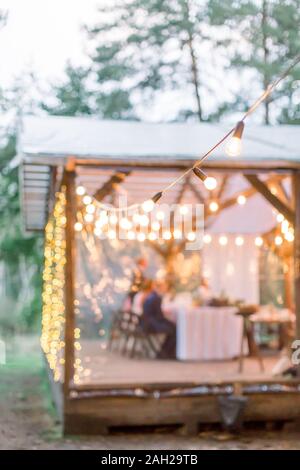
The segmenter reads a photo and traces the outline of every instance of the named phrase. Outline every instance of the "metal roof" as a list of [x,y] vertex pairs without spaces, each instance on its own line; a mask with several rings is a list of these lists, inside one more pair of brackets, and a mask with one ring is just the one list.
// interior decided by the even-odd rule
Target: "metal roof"
[[[94,118],[45,117],[26,116],[23,121],[22,131],[19,137],[19,156],[22,162],[23,211],[26,230],[42,230],[46,222],[49,203],[53,189],[55,173],[60,172],[63,165],[69,157],[74,157],[81,163],[99,163],[98,167],[78,166],[78,180],[93,194],[103,183],[109,179],[117,168],[132,166],[132,171],[119,188],[127,192],[129,198],[140,201],[151,196],[178,175],[182,167],[189,166],[202,155],[229,130],[224,124],[188,123],[149,123],[130,121],[98,120]],[[300,149],[299,126],[246,126],[243,139],[243,152],[242,157],[232,159],[225,156],[224,146],[220,146],[208,159],[205,166],[213,171],[218,168],[228,169],[234,167],[247,168],[280,169],[300,168]],[[168,194],[165,202],[175,202],[182,184],[177,184]],[[195,194],[189,190],[184,197],[190,202],[195,202]],[[235,208],[225,209],[230,214],[234,217]],[[147,167],[147,174],[143,169],[138,167]],[[198,189],[199,184],[193,180]],[[222,224],[219,218],[218,225]]]

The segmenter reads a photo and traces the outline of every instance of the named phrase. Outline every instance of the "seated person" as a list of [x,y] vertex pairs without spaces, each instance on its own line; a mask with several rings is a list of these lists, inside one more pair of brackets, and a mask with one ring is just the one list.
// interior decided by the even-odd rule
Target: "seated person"
[[208,278],[202,277],[200,283],[200,284],[194,296],[194,304],[197,298],[198,304],[201,305],[206,306],[210,305],[210,303],[212,299],[212,293],[208,282]]
[[161,306],[163,296],[167,290],[167,284],[163,281],[155,281],[151,291],[144,301],[143,308],[142,325],[145,331],[149,333],[161,333],[165,335],[165,339],[163,343],[159,357],[164,359],[169,358],[175,358],[176,348],[176,325],[164,317],[164,315]]
[[153,287],[153,281],[149,279],[148,279],[146,280],[145,280],[138,293],[134,296],[132,304],[131,309],[132,312],[138,315],[142,315],[143,313],[143,306],[145,301],[148,296],[152,291]]
[[136,261],[136,266],[133,272],[133,276],[129,294],[129,297],[132,303],[133,300],[135,295],[138,293],[142,286],[145,280],[144,273],[147,267],[147,260],[144,258],[138,258]]

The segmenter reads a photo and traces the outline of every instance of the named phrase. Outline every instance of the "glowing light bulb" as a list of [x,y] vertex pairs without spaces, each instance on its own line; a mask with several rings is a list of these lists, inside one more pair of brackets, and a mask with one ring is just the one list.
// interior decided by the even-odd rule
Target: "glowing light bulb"
[[130,240],[134,240],[135,238],[135,232],[133,231],[128,231],[127,234],[127,239]]
[[157,239],[157,234],[154,232],[150,232],[148,236],[149,240],[153,241]]
[[112,240],[116,239],[116,231],[114,230],[109,230],[107,233],[108,238]]
[[284,220],[284,216],[280,213],[278,213],[276,219],[278,223],[282,223]]
[[126,218],[122,218],[120,221],[120,227],[125,230],[128,230],[132,228],[132,223]]
[[289,228],[289,222],[286,220],[284,220],[281,225],[281,230],[283,234],[286,234],[288,232]]
[[141,242],[145,241],[146,237],[146,236],[143,232],[139,232],[137,235],[137,239],[140,243]]
[[215,201],[211,201],[213,202],[210,202],[209,206],[209,210],[212,212],[217,212],[219,208],[219,204]]
[[224,235],[222,236],[220,236],[219,239],[219,244],[222,246],[226,246],[228,242],[228,238]]
[[237,198],[237,203],[240,205],[244,205],[246,202],[246,197],[243,195],[239,195]]
[[280,236],[276,236],[275,239],[275,241],[274,239],[276,245],[279,246],[283,243],[283,238]]
[[139,221],[140,225],[144,227],[148,226],[149,222],[149,220],[148,216],[144,215],[140,215]]
[[94,232],[95,235],[97,236],[101,236],[103,232],[102,232],[101,228],[97,227],[95,227]]
[[86,206],[86,212],[90,214],[93,214],[95,211],[95,206],[92,204],[90,204]]
[[118,219],[117,215],[113,214],[111,216],[110,214],[109,220],[110,224],[114,225],[117,224],[118,220]]
[[76,189],[76,194],[80,196],[83,196],[84,195],[86,191],[84,187],[82,186],[78,186]]
[[86,205],[88,205],[92,203],[92,199],[89,195],[85,195],[83,198],[83,203]]
[[172,235],[170,231],[164,231],[163,234],[163,239],[166,240],[170,240],[172,237]]
[[181,230],[177,229],[175,229],[173,233],[174,240],[175,239],[180,239],[182,238],[182,234]]
[[180,206],[179,210],[180,214],[184,215],[188,213],[188,207],[185,205],[181,205],[183,206]]
[[160,229],[160,223],[157,221],[153,221],[152,226],[151,224],[151,229],[154,231],[159,231]]
[[207,190],[214,190],[217,186],[217,180],[213,177],[207,177],[204,181],[204,186],[205,186]]
[[82,223],[78,222],[77,221],[74,225],[74,227],[75,231],[79,231],[78,232],[82,230],[83,226]]
[[134,213],[132,218],[134,223],[137,224],[139,224],[140,220],[140,214],[138,213]]
[[90,223],[92,222],[94,218],[93,214],[91,214],[87,213],[86,215],[85,213],[84,220],[89,223]]
[[262,237],[259,237],[259,236],[255,238],[255,244],[257,247],[261,247],[263,245],[263,241]]
[[242,246],[244,244],[244,240],[243,237],[239,236],[237,236],[235,240],[235,244],[238,246]]
[[158,211],[156,214],[156,218],[159,220],[163,220],[165,217],[165,215],[163,211]]
[[203,238],[204,243],[206,244],[210,244],[212,240],[212,239],[211,235],[207,234],[205,234]]
[[187,235],[187,239],[190,241],[194,241],[196,238],[196,233],[192,231],[191,233],[190,231]]
[[285,235],[285,239],[290,242],[293,242],[294,240],[294,235],[293,233],[289,231],[289,233],[288,231]]
[[238,122],[236,127],[231,138],[229,139],[227,144],[225,148],[225,151],[228,156],[233,157],[239,156],[241,153],[241,140],[244,128],[244,124],[241,120],[240,122]]
[[151,212],[154,208],[155,204],[153,200],[151,199],[147,200],[142,204],[142,209],[146,212]]

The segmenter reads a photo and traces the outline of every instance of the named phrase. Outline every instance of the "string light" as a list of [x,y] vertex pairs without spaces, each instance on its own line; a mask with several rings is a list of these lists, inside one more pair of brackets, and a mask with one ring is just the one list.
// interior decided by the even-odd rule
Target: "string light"
[[174,239],[181,239],[182,237],[182,231],[178,229],[176,229],[173,231],[173,235]]
[[80,196],[83,196],[84,195],[86,191],[84,187],[82,186],[78,186],[76,189],[76,194]]
[[153,232],[150,232],[148,236],[149,240],[153,241],[157,239],[157,233]]
[[280,223],[284,221],[284,216],[280,213],[278,213],[276,219],[278,223]]
[[211,201],[209,205],[209,210],[212,212],[217,212],[219,208],[219,204],[215,201]]
[[91,196],[87,195],[85,195],[82,200],[84,201],[82,202],[86,205],[88,205],[92,203],[92,199]]
[[274,242],[275,240],[275,245],[279,246],[282,245],[283,241],[283,238],[280,236],[276,236]]
[[74,225],[74,227],[75,231],[80,232],[83,228],[83,226],[81,222],[76,222]]
[[[241,139],[243,132],[245,119],[257,109],[259,105],[267,99],[272,92],[276,89],[280,82],[286,78],[294,67],[300,62],[300,53],[294,59],[288,67],[280,74],[278,78],[265,89],[261,95],[245,113],[242,118],[233,129],[231,129],[215,144],[196,162],[194,163],[193,167],[187,169],[164,188],[153,196],[151,199],[155,204],[162,197],[164,193],[171,189],[192,171],[199,177],[199,171],[202,172],[201,178],[203,181],[203,172],[199,168],[203,163],[211,154],[217,148],[231,136],[230,140],[227,143],[225,150],[229,156],[236,156],[240,155],[241,147]],[[104,204],[97,201],[100,207],[105,207],[106,210],[121,211],[125,208],[112,208]],[[141,206],[141,204],[133,204],[125,209],[137,208]]]
[[192,169],[195,175],[202,181],[203,181],[206,188],[206,189],[210,190],[214,190],[217,186],[217,181],[214,177],[210,177],[206,175],[204,171],[196,167],[192,167],[194,168]]
[[188,241],[192,241],[191,242],[195,240],[196,239],[196,235],[195,232],[191,231],[193,232],[189,232],[187,235],[187,236]]
[[157,221],[158,220],[163,220],[165,217],[165,213],[162,211],[158,211],[156,214]]
[[153,221],[151,227],[152,230],[155,231],[159,231],[160,229],[160,223],[157,221]]
[[228,142],[225,148],[225,150],[226,154],[230,157],[235,157],[240,155],[241,153],[241,140],[244,128],[244,122],[240,120],[237,124],[232,136]]
[[240,236],[237,236],[235,240],[235,244],[238,246],[242,246],[244,243],[244,238]]
[[120,221],[120,227],[125,230],[128,230],[132,228],[132,223],[126,218],[122,218]]
[[263,241],[262,237],[259,236],[255,238],[255,244],[257,247],[261,247],[263,245]]
[[86,215],[85,213],[84,220],[88,223],[89,223],[93,222],[94,218],[93,214],[87,213]]
[[141,242],[145,241],[146,237],[146,236],[143,232],[139,232],[137,235],[137,239],[140,243]]
[[211,235],[207,234],[205,234],[203,238],[204,243],[206,244],[210,244],[212,240],[212,239]]
[[155,204],[153,200],[152,199],[145,201],[142,205],[142,209],[146,212],[151,212],[154,208]]
[[288,231],[285,235],[285,239],[289,242],[293,242],[294,240],[294,235],[293,233],[289,231],[289,233]]
[[224,235],[223,235],[219,237],[219,244],[222,246],[226,246],[228,242],[228,238]]
[[243,205],[245,204],[247,199],[246,198],[244,195],[239,195],[237,198],[237,202],[239,205]]
[[182,205],[181,207],[180,205],[179,211],[181,215],[186,215],[188,212],[188,207],[186,205]]
[[148,216],[144,215],[140,215],[139,222],[142,227],[144,227],[148,226],[149,222],[149,220]]
[[116,214],[112,214],[111,216],[110,214],[109,221],[112,225],[116,225],[118,221],[118,216],[117,218]]
[[95,212],[95,206],[92,204],[90,204],[86,206],[86,212],[89,214],[94,214]]
[[172,237],[172,235],[170,231],[167,230],[163,232],[163,239],[166,240],[170,240]]

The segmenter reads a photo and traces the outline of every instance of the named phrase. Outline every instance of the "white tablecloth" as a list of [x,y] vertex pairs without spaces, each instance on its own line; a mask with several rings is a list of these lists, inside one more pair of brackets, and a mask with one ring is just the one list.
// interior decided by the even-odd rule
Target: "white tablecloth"
[[177,358],[181,360],[218,360],[231,359],[238,356],[240,352],[242,337],[243,322],[241,317],[235,315],[236,308],[232,307],[186,307],[180,306],[177,312]]

